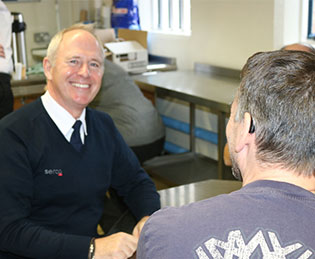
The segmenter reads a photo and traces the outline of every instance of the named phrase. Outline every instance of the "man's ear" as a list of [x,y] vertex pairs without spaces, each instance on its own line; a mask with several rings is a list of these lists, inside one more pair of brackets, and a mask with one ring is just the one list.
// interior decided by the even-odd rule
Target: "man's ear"
[[242,122],[240,122],[237,131],[238,129],[236,140],[235,150],[236,152],[240,152],[243,148],[251,142],[252,142],[255,137],[255,133],[250,130],[251,128],[251,124],[252,118],[251,116],[247,111],[244,115]]
[[43,67],[45,75],[47,80],[52,80],[52,65],[50,61],[49,61],[47,57],[46,56],[43,60]]

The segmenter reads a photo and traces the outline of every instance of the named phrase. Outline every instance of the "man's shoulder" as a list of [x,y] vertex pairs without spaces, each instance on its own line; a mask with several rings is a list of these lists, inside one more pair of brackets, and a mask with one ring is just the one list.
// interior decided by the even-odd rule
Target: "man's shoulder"
[[25,105],[11,113],[6,116],[2,119],[0,121],[1,128],[12,127],[22,127],[22,128],[26,127],[40,115],[44,113],[44,109],[41,101],[40,98],[33,102]]
[[5,143],[9,146],[14,142],[25,143],[23,144],[27,145],[34,140],[40,140],[42,133],[47,131],[47,128],[43,122],[49,117],[42,104],[40,100],[35,101],[26,105],[3,118],[0,122],[0,142]]
[[[184,206],[178,207],[167,207],[163,208],[155,213],[149,218],[148,223],[149,227],[157,227],[158,230],[163,226],[164,230],[172,232],[172,228],[176,229],[180,226],[189,222],[193,224],[199,216],[201,216],[210,211],[212,207],[217,209],[217,205],[225,201],[229,201],[231,198],[226,195],[222,195],[214,197],[208,199],[188,204]],[[188,228],[194,226],[189,224],[185,226]]]
[[187,205],[179,207],[166,207],[154,213],[148,220],[143,230],[144,235],[153,236],[158,239],[169,238],[180,233],[181,233],[179,239],[185,239],[184,235],[186,231],[201,232],[203,231],[206,224],[210,221],[226,218],[228,220],[231,211],[239,208],[239,205],[244,203],[244,198],[235,191],[233,195],[223,194],[200,201],[191,203]]
[[194,253],[193,248],[197,241],[197,237],[200,238],[200,233],[209,226],[207,222],[211,222],[211,216],[206,214],[210,211],[215,211],[215,207],[211,205],[216,198],[212,198],[201,202],[192,203],[188,205],[180,207],[166,207],[154,213],[148,220],[142,229],[137,252],[137,258],[194,258]]

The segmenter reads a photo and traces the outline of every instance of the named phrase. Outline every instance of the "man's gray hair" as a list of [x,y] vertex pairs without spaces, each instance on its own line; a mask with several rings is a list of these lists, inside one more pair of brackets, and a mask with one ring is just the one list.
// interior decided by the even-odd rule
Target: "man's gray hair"
[[90,33],[94,36],[98,43],[100,47],[100,51],[103,56],[103,60],[105,57],[104,52],[103,45],[99,38],[95,33],[94,26],[93,24],[87,24],[89,25],[82,24],[78,23],[80,24],[75,24],[58,32],[51,40],[47,50],[47,55],[48,59],[54,66],[55,62],[58,49],[65,33],[75,30],[82,30],[86,31]]
[[242,121],[245,111],[251,114],[255,127],[257,151],[257,159],[263,164],[276,164],[281,166],[282,168],[292,170],[302,175],[307,176],[315,175],[315,136],[314,132],[315,126],[315,55],[306,52],[298,51],[275,51],[271,52],[257,53],[249,58],[242,71],[241,76],[241,83],[236,97],[237,105],[236,121]]

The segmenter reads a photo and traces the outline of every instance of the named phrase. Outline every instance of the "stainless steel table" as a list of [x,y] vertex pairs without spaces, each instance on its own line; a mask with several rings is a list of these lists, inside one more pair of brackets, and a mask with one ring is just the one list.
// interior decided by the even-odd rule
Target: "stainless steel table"
[[168,96],[180,99],[189,102],[190,106],[190,149],[193,153],[195,150],[194,130],[195,128],[195,105],[199,105],[209,107],[218,117],[218,178],[222,180],[224,167],[223,154],[224,146],[226,141],[225,132],[225,119],[230,111],[230,105],[233,100],[235,92],[239,85],[240,80],[232,77],[192,71],[172,71],[168,72],[151,73],[144,75],[137,75],[132,77],[141,89],[146,87],[150,88],[154,87],[156,91],[156,95],[161,97]]
[[236,190],[241,189],[242,183],[238,181],[222,180],[211,179],[209,180],[183,185],[158,191],[160,195],[161,201],[161,207],[172,206],[178,207],[184,205],[194,202],[209,198],[220,194],[229,193]]

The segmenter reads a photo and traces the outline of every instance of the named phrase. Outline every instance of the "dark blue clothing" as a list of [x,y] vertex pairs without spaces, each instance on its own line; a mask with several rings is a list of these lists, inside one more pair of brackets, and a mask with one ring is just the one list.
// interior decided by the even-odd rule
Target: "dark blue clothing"
[[315,195],[309,191],[288,183],[264,180],[251,183],[237,191],[187,205],[180,208],[167,208],[160,210],[152,215],[143,227],[138,245],[137,254],[137,259],[172,259],[176,258],[187,259],[197,258],[201,259],[220,258],[285,258],[289,259],[304,258],[315,258]]
[[86,112],[86,119],[88,134],[85,139],[85,143],[79,152],[68,142],[51,119],[44,108],[40,99],[9,115],[0,121],[0,252],[0,258],[11,258],[4,254],[8,252],[25,257],[36,258],[87,258],[89,244],[91,237],[97,236],[96,228],[102,213],[105,194],[110,185],[121,196],[134,215],[139,219],[154,212],[160,207],[159,198],[153,183],[141,167],[133,152],[129,149],[108,115],[88,108]]

